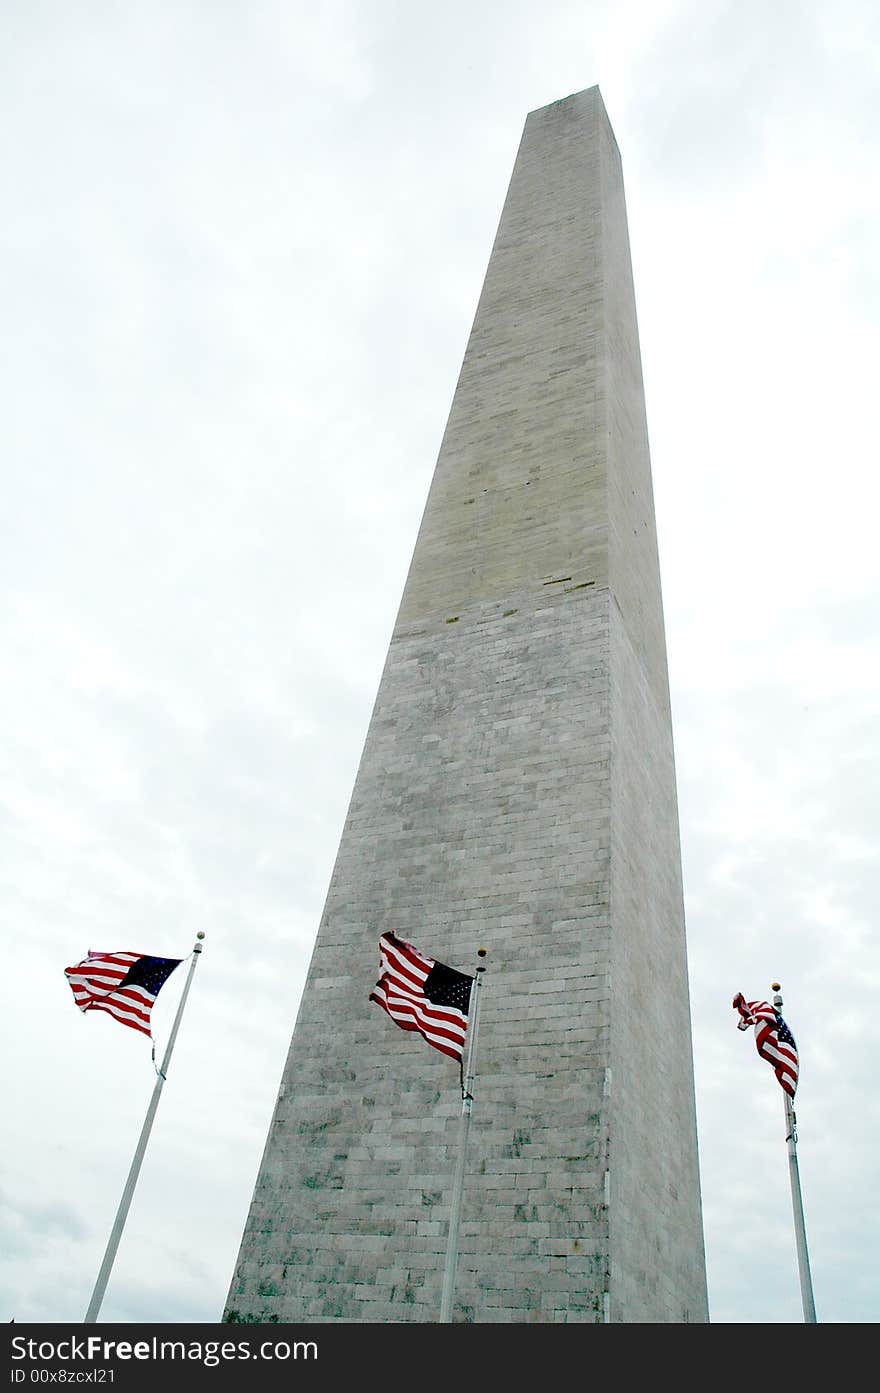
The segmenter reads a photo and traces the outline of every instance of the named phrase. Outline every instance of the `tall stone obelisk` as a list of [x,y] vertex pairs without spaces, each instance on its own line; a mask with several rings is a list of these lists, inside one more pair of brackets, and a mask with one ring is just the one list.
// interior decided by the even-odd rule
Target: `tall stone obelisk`
[[708,1320],[675,773],[659,568],[639,345],[620,158],[598,89],[593,87],[528,115],[438,459],[362,755],[224,1317],[232,1321],[436,1321],[439,1314],[461,1108],[458,1066],[368,1002],[379,970],[378,936],[389,929],[450,966],[473,973],[478,944],[487,948],[453,1320],[480,1322],[700,1322]]

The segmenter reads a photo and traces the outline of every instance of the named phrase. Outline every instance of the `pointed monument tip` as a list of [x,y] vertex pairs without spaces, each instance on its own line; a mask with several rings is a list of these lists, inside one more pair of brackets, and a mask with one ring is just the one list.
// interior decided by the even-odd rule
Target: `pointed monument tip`
[[551,108],[563,106],[568,103],[576,103],[592,97],[597,98],[602,108],[604,108],[604,101],[598,82],[587,87],[573,91],[562,97],[557,98],[537,108],[532,109],[528,114],[537,115],[541,112],[549,111]]

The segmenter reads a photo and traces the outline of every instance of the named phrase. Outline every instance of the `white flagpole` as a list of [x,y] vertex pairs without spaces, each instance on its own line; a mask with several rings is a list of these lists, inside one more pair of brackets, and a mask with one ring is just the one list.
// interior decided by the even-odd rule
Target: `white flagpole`
[[[480,963],[477,967],[471,996],[468,1030],[468,1051],[459,1134],[459,1148],[450,1215],[446,1261],[442,1290],[440,1323],[451,1323],[458,1252],[458,1234],[461,1210],[466,1152],[473,1097],[472,1093],[475,1076],[475,1054],[478,1018],[479,992],[484,965]],[[477,953],[480,958],[486,957],[486,949],[480,948]]]
[[202,950],[203,932],[198,932],[188,973],[168,1042],[127,1180],[92,1296],[83,1324],[95,1323],[100,1309],[133,1194],[165,1079],[169,1062],[198,957]]
[[[792,1100],[789,1094],[783,1089],[785,1116],[786,1138],[788,1152],[791,1190],[803,1311],[805,1323],[818,1323],[813,1293],[807,1244],[796,1147],[796,1119]],[[781,1012],[783,1001],[779,983],[775,982],[771,985],[774,990],[773,1003],[774,1009]]]

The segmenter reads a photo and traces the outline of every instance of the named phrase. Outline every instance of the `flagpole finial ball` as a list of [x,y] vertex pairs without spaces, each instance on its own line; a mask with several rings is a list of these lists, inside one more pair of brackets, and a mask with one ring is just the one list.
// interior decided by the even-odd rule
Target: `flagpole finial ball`
[[484,947],[480,947],[477,951],[478,956],[483,957],[487,955],[487,951]]
[[779,991],[781,987],[781,983],[773,981],[771,984],[772,989],[775,991]]
[[196,936],[200,940],[204,939],[205,935],[206,934],[202,931],[198,931]]

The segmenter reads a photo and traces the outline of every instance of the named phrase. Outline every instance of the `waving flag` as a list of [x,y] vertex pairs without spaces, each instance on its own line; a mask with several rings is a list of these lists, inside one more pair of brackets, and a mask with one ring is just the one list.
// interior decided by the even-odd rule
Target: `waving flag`
[[474,979],[420,953],[413,945],[389,933],[381,935],[379,942],[381,975],[368,999],[379,1005],[403,1029],[420,1033],[429,1044],[440,1051],[462,1062],[472,983]]
[[739,1030],[746,1030],[753,1024],[755,1028],[755,1041],[758,1052],[773,1068],[781,1087],[793,1098],[797,1087],[799,1068],[797,1047],[793,1035],[780,1014],[767,1001],[746,1001],[740,992],[734,999],[732,1005],[739,1013],[741,1018],[737,1025]]
[[89,950],[86,958],[74,966],[64,969],[73,993],[75,1002],[81,1011],[98,1010],[106,1011],[121,1023],[151,1036],[150,1014],[153,1004],[162,986],[181,960],[156,957],[128,951],[96,952]]

